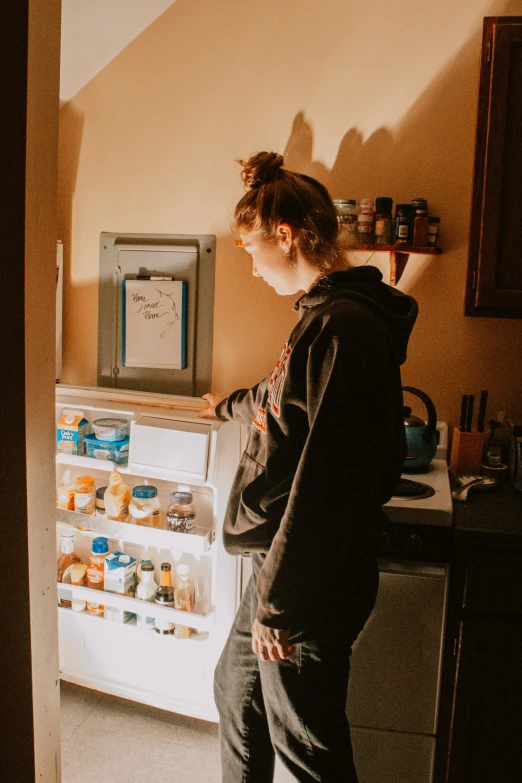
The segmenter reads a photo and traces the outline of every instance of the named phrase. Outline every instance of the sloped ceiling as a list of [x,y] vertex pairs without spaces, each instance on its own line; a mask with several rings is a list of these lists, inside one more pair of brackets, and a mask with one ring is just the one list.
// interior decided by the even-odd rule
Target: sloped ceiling
[[61,74],[60,85],[60,103],[67,102],[89,81],[135,38],[170,6],[175,0],[62,0]]

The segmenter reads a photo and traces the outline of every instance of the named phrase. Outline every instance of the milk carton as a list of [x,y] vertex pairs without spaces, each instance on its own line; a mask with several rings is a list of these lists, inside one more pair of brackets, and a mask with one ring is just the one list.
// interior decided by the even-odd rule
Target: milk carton
[[[104,566],[104,591],[132,597],[135,597],[136,583],[136,559],[117,551],[105,557]],[[134,613],[115,607],[106,606],[104,612],[105,619],[115,622],[124,623],[134,617]]]
[[83,440],[89,429],[89,422],[85,419],[82,411],[72,410],[63,410],[62,415],[57,425],[57,447],[59,452],[75,455],[83,455],[85,452],[85,446]]

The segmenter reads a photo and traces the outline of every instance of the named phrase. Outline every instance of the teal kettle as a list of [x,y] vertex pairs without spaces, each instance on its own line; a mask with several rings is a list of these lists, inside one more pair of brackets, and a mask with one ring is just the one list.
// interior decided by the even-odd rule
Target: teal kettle
[[438,442],[438,434],[436,428],[437,416],[434,404],[427,394],[416,388],[404,385],[403,390],[412,394],[421,399],[427,409],[428,419],[427,424],[421,419],[412,415],[412,409],[406,405],[403,408],[407,447],[407,454],[403,469],[406,472],[425,472],[436,454]]

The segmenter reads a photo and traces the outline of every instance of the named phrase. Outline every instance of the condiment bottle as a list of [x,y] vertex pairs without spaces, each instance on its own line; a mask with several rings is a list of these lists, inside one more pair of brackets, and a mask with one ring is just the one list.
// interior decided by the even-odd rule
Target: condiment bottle
[[[178,565],[176,571],[176,579],[177,583],[174,593],[174,607],[179,610],[189,612],[193,612],[193,589],[189,575],[189,569],[188,565]],[[188,639],[192,634],[191,628],[176,624],[175,628],[174,637],[181,639]]]
[[374,201],[371,199],[361,199],[358,204],[357,219],[357,232],[358,242],[364,244],[372,244],[374,239]]
[[[57,562],[57,581],[62,582],[65,573],[70,566],[81,561],[80,557],[74,552],[74,533],[63,533],[61,536],[61,553]],[[71,607],[71,600],[59,599],[58,604],[61,607],[67,608]]]
[[[136,598],[148,602],[154,603],[158,586],[154,579],[154,565],[150,562],[142,562],[141,567],[141,579],[136,589]],[[155,621],[154,617],[150,617],[137,613],[137,626],[146,629],[155,629]]]
[[95,516],[102,517],[106,518],[106,513],[104,496],[107,486],[96,488],[96,501],[95,505],[96,507]]
[[132,499],[130,505],[130,512],[131,520],[134,524],[156,528],[161,528],[161,508],[159,499],[157,496],[157,488],[149,485],[142,485],[134,487],[132,491]]
[[[86,586],[87,565],[80,563],[75,563],[68,568],[66,574],[68,574],[70,578],[71,584],[81,586]],[[72,597],[72,610],[79,612],[86,610],[86,601],[84,600]]]
[[[91,554],[87,571],[87,586],[92,589],[103,591],[104,587],[104,562],[106,557],[109,553],[108,540],[106,537],[98,537],[93,540]],[[104,615],[104,605],[89,601],[87,603],[87,611],[93,614],[100,615]]]
[[395,231],[394,236],[395,240],[395,244],[407,244],[411,243],[412,237],[412,225],[414,213],[414,208],[412,204],[396,204],[395,221]]
[[440,217],[430,216],[428,219],[428,246],[436,246],[438,243],[438,237],[440,222]]
[[75,511],[81,513],[91,515],[95,515],[95,490],[94,485],[95,481],[94,477],[88,476],[78,476],[75,481],[74,499]]
[[175,492],[170,495],[170,503],[167,509],[167,521],[169,529],[174,532],[195,533],[195,526],[196,510],[193,501],[193,496],[191,492]]
[[389,197],[378,197],[376,201],[375,234],[375,244],[393,244],[393,225],[392,210],[393,200]]
[[413,219],[413,245],[424,246],[428,245],[428,205],[426,199],[420,198],[412,199],[412,205],[415,209],[415,213]]
[[342,245],[354,245],[357,241],[357,213],[356,200],[348,199],[334,199],[333,203],[336,210],[339,226],[339,240]]
[[111,520],[129,522],[129,506],[131,499],[131,492],[129,487],[124,483],[118,470],[114,466],[109,480],[109,484],[105,492],[104,497],[105,507],[107,518]]
[[[171,563],[161,563],[160,586],[157,588],[155,596],[155,603],[162,606],[174,607],[174,591],[172,583]],[[160,634],[165,635],[169,634],[174,635],[175,623],[165,620],[155,618],[155,631]]]

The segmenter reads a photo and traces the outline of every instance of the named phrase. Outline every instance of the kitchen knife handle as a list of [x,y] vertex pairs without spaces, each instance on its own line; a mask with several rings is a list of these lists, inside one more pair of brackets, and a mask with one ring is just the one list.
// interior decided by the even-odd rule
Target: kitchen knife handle
[[470,394],[468,398],[468,402],[466,422],[466,432],[471,432],[473,414],[474,400],[474,395]]
[[488,393],[486,390],[482,390],[480,396],[480,400],[479,407],[477,428],[479,432],[484,432],[484,428]]
[[461,401],[460,424],[460,431],[465,433],[466,429],[467,405],[468,401],[468,395],[464,394]]

